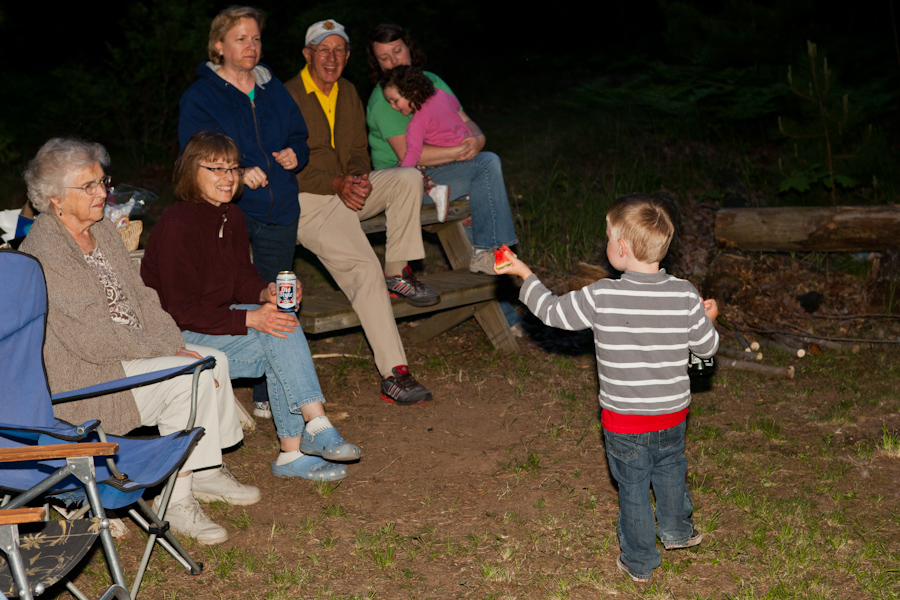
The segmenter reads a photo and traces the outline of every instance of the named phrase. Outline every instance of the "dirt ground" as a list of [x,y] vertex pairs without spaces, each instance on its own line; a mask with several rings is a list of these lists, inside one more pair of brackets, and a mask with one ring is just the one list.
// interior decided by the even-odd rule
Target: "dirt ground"
[[[599,419],[595,365],[590,334],[552,331],[529,319],[519,356],[497,355],[473,319],[431,342],[406,345],[412,371],[434,394],[434,401],[415,407],[399,407],[379,400],[379,377],[360,331],[310,340],[314,355],[343,355],[315,360],[329,415],[344,437],[363,448],[363,457],[337,486],[273,478],[268,466],[278,452],[272,421],[263,421],[225,461],[237,478],[262,489],[263,501],[248,507],[205,505],[208,515],[228,528],[232,539],[218,547],[190,546],[207,568],[195,578],[158,553],[153,559],[142,598],[258,598],[897,598],[900,590],[896,569],[900,510],[896,488],[900,463],[883,442],[900,428],[900,408],[895,391],[899,376],[896,344],[864,344],[860,352],[828,350],[802,359],[767,350],[765,363],[797,368],[793,380],[721,369],[712,379],[698,380],[688,426],[689,485],[704,543],[696,549],[662,553],[664,561],[649,584],[634,584],[615,570],[617,495],[606,466]],[[870,313],[880,299],[876,281],[834,272],[823,278],[817,261],[758,255],[726,270],[736,279],[731,298],[723,303],[722,347],[738,348],[730,328],[736,323],[753,333],[752,327],[792,324],[830,336],[898,339],[893,319],[834,321],[809,317],[793,297],[816,286],[825,294],[822,312]],[[132,528],[119,547],[129,573],[135,571],[141,536]],[[702,268],[687,275],[715,273],[718,253],[707,253],[702,260],[685,251],[681,256]],[[94,563],[81,579],[97,587],[104,568]],[[752,280],[774,288],[748,295],[743,286]],[[250,388],[240,387],[239,400],[250,410]],[[709,225],[699,224],[693,235],[709,236]],[[401,336],[417,323],[401,323]]]

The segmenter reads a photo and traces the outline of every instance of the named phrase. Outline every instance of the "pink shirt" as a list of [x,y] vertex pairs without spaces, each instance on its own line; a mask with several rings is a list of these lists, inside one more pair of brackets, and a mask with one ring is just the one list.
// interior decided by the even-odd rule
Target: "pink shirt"
[[458,100],[453,96],[439,89],[435,89],[435,94],[424,103],[419,110],[414,113],[406,129],[406,152],[399,166],[416,166],[421,156],[423,144],[446,147],[459,145],[464,139],[472,134],[459,115],[460,106]]

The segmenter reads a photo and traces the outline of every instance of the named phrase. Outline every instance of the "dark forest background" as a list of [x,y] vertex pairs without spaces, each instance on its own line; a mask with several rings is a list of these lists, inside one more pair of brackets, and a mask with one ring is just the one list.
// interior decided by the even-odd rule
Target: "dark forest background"
[[[469,112],[488,134],[491,149],[505,157],[521,145],[548,143],[540,137],[552,128],[570,152],[617,128],[615,144],[640,146],[649,137],[732,146],[758,168],[766,170],[772,196],[804,201],[819,187],[824,197],[834,187],[850,202],[891,202],[897,189],[898,97],[900,90],[900,48],[897,36],[898,15],[893,0],[859,0],[855,2],[711,0],[623,0],[595,3],[583,11],[568,3],[549,4],[537,12],[516,4],[463,0],[440,4],[407,0],[385,2],[333,1],[258,4],[270,16],[264,32],[263,59],[283,81],[295,75],[304,63],[300,52],[307,25],[331,17],[345,24],[354,43],[347,73],[365,100],[369,92],[364,43],[370,28],[382,22],[402,23],[428,54],[428,67],[449,82]],[[0,37],[6,59],[0,68],[6,86],[0,120],[0,192],[5,207],[24,203],[20,172],[39,145],[52,136],[77,135],[106,144],[113,156],[113,175],[165,194],[169,170],[177,152],[176,131],[179,97],[195,79],[194,70],[205,59],[209,23],[224,4],[207,0],[110,3],[101,11],[73,2],[54,9],[40,3],[6,3],[0,11]],[[790,65],[795,88],[805,92],[815,67],[821,84],[827,57],[830,91],[821,101],[806,101],[790,91],[787,74]],[[817,137],[825,127],[835,140],[833,170],[823,174],[827,158]],[[527,170],[550,169],[560,157],[545,153]],[[817,45],[816,59],[809,59],[808,39]],[[829,124],[820,117],[825,108],[835,120]]]

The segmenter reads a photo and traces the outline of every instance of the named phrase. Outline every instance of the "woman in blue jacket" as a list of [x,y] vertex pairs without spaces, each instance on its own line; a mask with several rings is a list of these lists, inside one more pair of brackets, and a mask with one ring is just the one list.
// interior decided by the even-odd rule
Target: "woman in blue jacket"
[[[243,180],[244,191],[237,203],[245,215],[255,265],[264,281],[274,281],[279,271],[292,270],[300,208],[296,175],[308,162],[307,128],[297,104],[268,67],[259,63],[261,55],[261,33],[265,20],[265,13],[249,7],[231,7],[220,12],[213,20],[210,31],[208,49],[210,61],[201,64],[196,71],[199,78],[183,95],[180,102],[179,137],[180,149],[184,148],[193,135],[201,131],[210,131],[225,134],[234,140],[241,152],[241,167],[245,169]],[[264,385],[254,387],[255,416],[271,418]]]

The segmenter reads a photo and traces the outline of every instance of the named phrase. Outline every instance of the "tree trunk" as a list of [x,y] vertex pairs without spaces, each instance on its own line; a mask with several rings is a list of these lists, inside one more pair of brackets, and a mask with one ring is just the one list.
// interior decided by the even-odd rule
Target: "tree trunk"
[[892,246],[900,246],[900,206],[854,207],[797,207],[746,209],[723,209],[718,211],[715,226],[716,243],[721,247],[736,247],[742,250],[769,251],[800,251],[804,252],[823,251],[880,251]]

